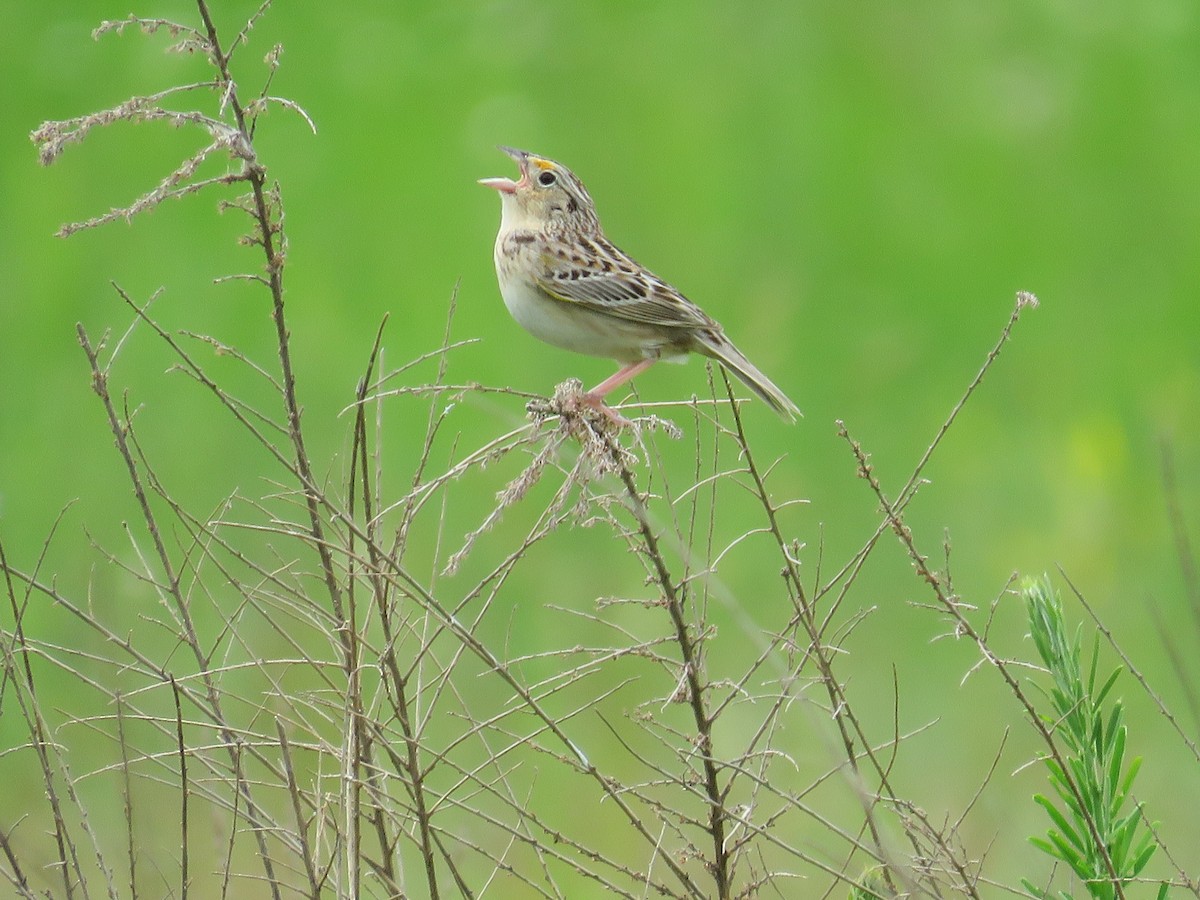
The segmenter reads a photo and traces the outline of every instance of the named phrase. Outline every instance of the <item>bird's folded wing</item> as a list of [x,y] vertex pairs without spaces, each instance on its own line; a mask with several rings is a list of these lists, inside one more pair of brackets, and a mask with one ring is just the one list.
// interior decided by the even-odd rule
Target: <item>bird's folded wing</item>
[[667,327],[696,328],[713,324],[707,315],[673,288],[650,273],[631,263],[632,272],[615,267],[607,271],[545,254],[535,276],[538,285],[548,294],[560,301],[577,304],[593,311],[632,321]]

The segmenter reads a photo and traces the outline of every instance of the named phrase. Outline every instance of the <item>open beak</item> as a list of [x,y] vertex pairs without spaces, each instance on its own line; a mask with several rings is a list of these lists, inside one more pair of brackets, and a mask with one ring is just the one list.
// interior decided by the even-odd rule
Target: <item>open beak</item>
[[521,176],[521,181],[514,181],[508,178],[500,177],[480,179],[479,183],[497,190],[502,193],[511,194],[515,193],[519,185],[525,182],[527,178],[529,153],[508,147],[500,146],[499,149],[517,161]]

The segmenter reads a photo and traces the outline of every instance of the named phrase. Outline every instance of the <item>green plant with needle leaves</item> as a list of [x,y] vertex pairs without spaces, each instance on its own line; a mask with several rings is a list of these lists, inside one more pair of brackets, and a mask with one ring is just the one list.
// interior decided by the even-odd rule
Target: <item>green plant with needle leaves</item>
[[[1053,711],[1041,717],[1057,738],[1061,750],[1044,758],[1055,797],[1036,794],[1034,798],[1053,821],[1045,837],[1030,837],[1031,844],[1070,867],[1092,898],[1118,898],[1126,896],[1124,888],[1143,871],[1157,847],[1151,827],[1138,827],[1144,822],[1141,802],[1123,813],[1142,759],[1125,760],[1127,733],[1120,699],[1105,705],[1122,668],[1117,668],[1100,684],[1097,677],[1099,641],[1097,634],[1086,679],[1082,670],[1080,629],[1068,636],[1061,603],[1048,578],[1027,581],[1022,590],[1032,638],[1053,682],[1046,694]],[[1024,887],[1036,897],[1072,900],[1072,895],[1060,890],[1055,895],[1023,878]],[[1168,895],[1166,883],[1157,891],[1160,900]]]

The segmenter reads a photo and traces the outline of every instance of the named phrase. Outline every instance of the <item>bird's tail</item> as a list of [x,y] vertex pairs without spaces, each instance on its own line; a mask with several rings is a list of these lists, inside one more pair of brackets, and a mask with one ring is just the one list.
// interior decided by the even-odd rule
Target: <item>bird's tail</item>
[[720,330],[710,331],[706,329],[696,335],[696,350],[720,362],[783,418],[793,421],[802,414],[793,401],[763,373],[747,359]]

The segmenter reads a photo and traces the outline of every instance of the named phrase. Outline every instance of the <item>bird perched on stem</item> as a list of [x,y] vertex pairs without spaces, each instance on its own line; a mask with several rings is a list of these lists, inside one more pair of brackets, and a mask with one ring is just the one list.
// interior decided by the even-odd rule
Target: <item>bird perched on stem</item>
[[680,361],[691,351],[719,361],[780,415],[793,421],[800,412],[794,403],[732,344],[719,324],[675,288],[633,260],[604,236],[593,202],[582,182],[565,165],[524,151],[501,147],[519,165],[520,179],[488,178],[479,182],[500,192],[502,216],[493,254],[501,293],[511,316],[534,337],[563,349],[617,360],[623,367],[581,397],[583,402],[622,422],[604,403],[604,396],[661,360]]

